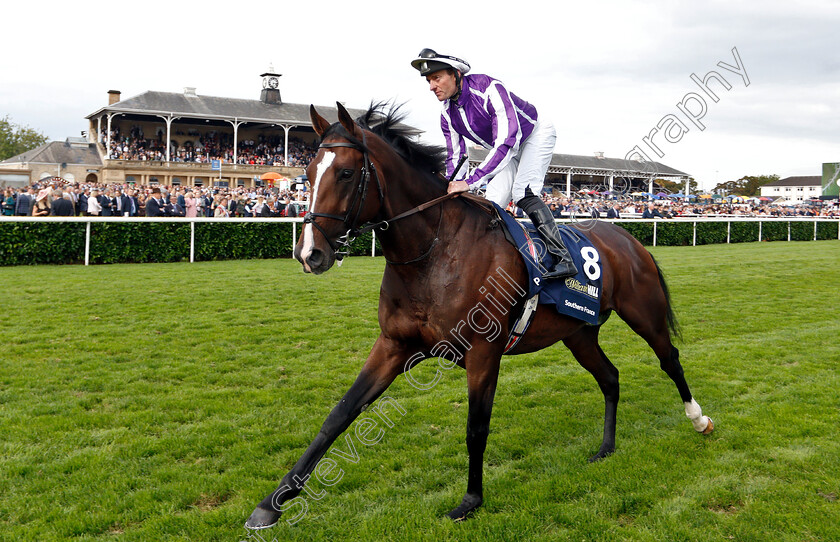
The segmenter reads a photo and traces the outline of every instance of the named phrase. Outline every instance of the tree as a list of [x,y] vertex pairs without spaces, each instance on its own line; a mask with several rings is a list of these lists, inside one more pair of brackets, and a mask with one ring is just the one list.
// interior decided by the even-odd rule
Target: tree
[[36,131],[28,127],[13,124],[10,120],[8,116],[0,119],[0,161],[17,155],[42,145],[47,142],[47,137],[43,134]]
[[[678,183],[663,179],[655,179],[655,183],[672,193],[685,193],[685,182],[680,182]],[[700,190],[697,182],[692,176],[689,180],[689,189],[691,194],[696,194]]]
[[749,197],[756,196],[760,191],[760,187],[771,182],[780,180],[778,175],[762,175],[760,176],[745,176],[736,181],[729,181],[716,185],[713,190],[716,193],[722,193],[725,195],[736,195]]

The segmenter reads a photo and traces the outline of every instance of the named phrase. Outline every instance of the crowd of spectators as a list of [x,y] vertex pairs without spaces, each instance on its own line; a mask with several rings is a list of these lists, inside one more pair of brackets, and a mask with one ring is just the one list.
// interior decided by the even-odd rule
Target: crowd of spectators
[[[186,135],[188,139],[182,144],[176,144],[174,140],[170,142],[170,161],[177,162],[208,163],[212,160],[220,160],[225,163],[297,167],[304,167],[315,157],[316,149],[298,138],[290,138],[287,164],[283,137],[276,135],[267,136],[261,135],[256,140],[246,139],[238,141],[234,157],[234,143],[232,134],[211,130],[201,133],[196,130],[190,130],[186,134],[177,131],[175,135]],[[117,160],[166,161],[165,131],[159,130],[154,137],[146,137],[141,127],[135,125],[126,133],[122,133],[118,128],[111,131],[110,146],[107,150],[107,158]],[[108,142],[107,133],[104,129],[100,135],[100,142],[104,150]]]
[[[2,205],[2,215],[35,216],[56,215],[99,216],[272,217],[301,217],[308,206],[309,192],[304,190],[292,191],[265,187],[249,188],[160,186],[87,183],[64,183],[52,182],[48,185],[4,190]],[[721,203],[706,204],[669,200],[647,201],[643,198],[611,199],[553,197],[545,193],[543,197],[556,218],[638,218],[719,217],[819,217],[840,218],[840,209],[836,200],[819,206],[805,204],[790,206],[770,205],[756,202],[739,204]],[[55,205],[57,199],[66,199],[72,205],[69,212],[64,204]],[[510,206],[509,211],[519,218],[523,216],[521,210]]]
[[3,193],[2,214],[8,216],[91,216],[156,217],[297,217],[303,215],[308,205],[309,194],[305,191],[278,190],[265,187],[251,188],[155,186],[141,186],[89,183],[64,184],[53,182],[44,186],[34,185],[16,190],[9,188]]
[[[827,217],[840,218],[840,209],[836,200],[817,206],[811,204],[785,205],[773,205],[762,202],[744,203],[699,203],[665,198],[653,201],[643,197],[618,199],[598,198],[581,198],[553,197],[544,193],[543,198],[556,218],[582,217],[593,218],[661,218],[665,219],[683,217],[689,218],[700,217]],[[510,209],[517,217],[523,213],[517,209]]]

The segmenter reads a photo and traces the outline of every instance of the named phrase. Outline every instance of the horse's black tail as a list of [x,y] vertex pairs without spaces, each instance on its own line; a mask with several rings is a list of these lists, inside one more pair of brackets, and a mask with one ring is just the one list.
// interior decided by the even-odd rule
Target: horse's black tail
[[679,323],[673,310],[669,288],[660,267],[651,254],[651,257],[657,270],[659,281],[666,299],[666,319],[669,332],[672,338],[678,339],[682,339],[681,329]]

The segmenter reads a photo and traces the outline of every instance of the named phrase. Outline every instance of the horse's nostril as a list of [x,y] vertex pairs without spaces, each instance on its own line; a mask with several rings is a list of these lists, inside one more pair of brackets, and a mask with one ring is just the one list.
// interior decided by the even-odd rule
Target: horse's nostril
[[324,252],[318,249],[313,249],[310,254],[306,261],[308,265],[312,268],[320,267],[324,260]]

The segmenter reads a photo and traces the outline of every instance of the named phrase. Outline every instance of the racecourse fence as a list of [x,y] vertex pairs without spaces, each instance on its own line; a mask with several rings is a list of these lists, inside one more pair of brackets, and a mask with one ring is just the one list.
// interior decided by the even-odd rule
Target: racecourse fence
[[[3,217],[0,221],[0,265],[96,263],[159,262],[291,257],[303,218],[201,218],[45,217]],[[679,217],[671,219],[558,219],[557,223],[574,223],[584,230],[595,220],[617,223],[646,246],[677,246],[765,241],[799,241],[840,239],[840,221],[835,218],[808,217]],[[350,255],[382,254],[373,231],[357,238]]]

